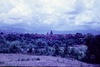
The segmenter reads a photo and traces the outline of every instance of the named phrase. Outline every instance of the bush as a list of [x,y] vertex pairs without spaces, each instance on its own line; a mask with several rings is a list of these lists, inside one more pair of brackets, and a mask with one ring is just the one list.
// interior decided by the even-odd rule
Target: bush
[[57,45],[54,46],[55,51],[54,52],[54,56],[59,56],[60,52],[59,46]]
[[77,46],[72,46],[68,47],[68,52],[70,56],[71,54],[71,56],[76,58],[77,59],[81,60],[82,59],[86,56],[87,46],[83,45],[75,45]]
[[64,48],[62,57],[66,57],[68,54],[68,46],[70,45],[66,44],[66,46]]
[[9,47],[10,53],[20,53],[21,51],[21,47],[19,42],[18,41],[14,41],[13,43],[12,41]]
[[4,61],[0,61],[0,64],[5,64],[5,62]]
[[29,53],[33,53],[33,49],[32,48],[28,48],[30,49],[26,52]]
[[0,53],[10,53],[10,52],[9,48],[2,48],[1,50],[0,48]]
[[4,40],[4,43],[0,43],[0,53],[10,53],[9,48],[10,45],[9,45],[7,41],[5,42]]

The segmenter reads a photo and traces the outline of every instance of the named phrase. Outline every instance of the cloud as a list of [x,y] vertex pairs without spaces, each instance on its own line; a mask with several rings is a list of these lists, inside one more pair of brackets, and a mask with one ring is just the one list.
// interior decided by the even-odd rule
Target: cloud
[[[23,3],[23,1],[21,2],[20,0],[17,0],[17,1],[16,0],[10,0],[10,2],[7,1],[7,0],[4,1],[0,1],[3,2],[3,5],[7,5],[9,10],[10,10],[4,13],[4,12],[2,12],[0,13],[0,17],[1,19],[0,20],[2,21],[0,23],[5,23],[5,24],[16,24],[16,23],[23,23],[23,21],[25,21],[26,20],[26,22],[24,22],[24,23],[28,23],[27,20],[30,20],[31,19],[31,14],[32,14],[32,12],[31,9],[26,5]],[[9,5],[12,5],[13,6],[13,8],[10,8],[10,6]],[[7,9],[5,7],[2,7],[3,9]],[[8,5],[8,4],[10,4]],[[8,3],[7,2],[8,2]],[[6,3],[7,3],[7,4]],[[30,16],[29,16],[30,15]]]
[[100,19],[100,12],[99,14],[100,9],[99,4],[100,4],[99,0],[0,0],[0,24],[3,25],[11,25],[15,24],[13,25],[23,24],[23,28],[26,28],[24,27],[31,29],[42,27],[44,26],[46,28],[54,30],[70,30],[85,29],[89,28],[90,29],[99,29],[100,27],[100,22],[99,17]]

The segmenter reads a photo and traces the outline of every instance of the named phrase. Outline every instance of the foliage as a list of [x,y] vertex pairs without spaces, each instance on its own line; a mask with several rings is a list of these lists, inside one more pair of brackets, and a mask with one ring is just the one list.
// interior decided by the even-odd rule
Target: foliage
[[80,34],[82,33],[70,34],[55,34],[51,31],[49,35],[49,33],[45,35],[46,34],[33,34],[25,33],[27,34],[17,33],[5,33],[1,32],[0,35],[0,53],[27,53],[37,55],[46,55],[57,56],[66,57],[70,56],[80,60],[91,61],[97,62],[99,60],[100,62],[100,57],[99,59],[100,53],[100,35],[84,34],[86,35]]
[[85,43],[88,47],[87,56],[85,60],[89,62],[90,61],[92,61],[92,63],[100,63],[100,35],[94,35],[96,36],[89,34],[88,34],[86,38],[86,43]]

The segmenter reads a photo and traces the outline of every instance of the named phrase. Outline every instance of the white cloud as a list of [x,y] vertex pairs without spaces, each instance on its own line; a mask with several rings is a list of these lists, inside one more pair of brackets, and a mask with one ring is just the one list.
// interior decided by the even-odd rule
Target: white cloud
[[28,16],[31,12],[31,10],[25,5],[20,4],[20,5],[17,6],[8,12],[8,15],[14,15],[12,16],[16,15],[14,16],[20,16],[18,17],[23,16]]
[[[99,0],[0,0],[0,23],[11,24],[15,24],[22,23],[30,25],[25,27],[29,27],[29,26],[33,27],[37,25],[38,27],[39,23],[41,25],[45,25],[52,28],[52,29],[63,30],[67,30],[72,28],[72,29],[72,30],[77,29],[84,29],[86,28],[85,25],[90,27],[91,29],[93,28],[95,29],[100,28],[100,18],[99,20],[100,16],[100,12],[99,14],[100,9],[99,4],[100,6]],[[71,27],[75,27],[73,28]]]
[[[0,23],[5,23],[5,24],[16,24],[16,23],[22,23],[23,21],[25,21],[25,20],[27,21],[28,20],[32,19],[32,16],[31,15],[32,15],[32,12],[31,9],[23,2],[23,0],[20,1],[20,0],[10,0],[10,2],[8,2],[10,5],[13,5],[13,8],[9,10],[8,12],[4,13],[2,11],[1,15],[0,15],[2,18],[0,20],[3,20],[3,21],[1,21]],[[7,1],[5,0],[5,1],[1,1],[1,2],[4,2],[4,5],[6,5]],[[28,24],[27,22],[23,22]],[[8,7],[10,7],[9,4]],[[5,9],[5,7],[2,8]],[[2,15],[4,16],[2,17]],[[26,19],[28,19],[26,20]]]
[[78,15],[77,16],[75,20],[75,25],[87,25],[91,23],[92,23],[94,15],[92,11],[84,11],[84,12]]

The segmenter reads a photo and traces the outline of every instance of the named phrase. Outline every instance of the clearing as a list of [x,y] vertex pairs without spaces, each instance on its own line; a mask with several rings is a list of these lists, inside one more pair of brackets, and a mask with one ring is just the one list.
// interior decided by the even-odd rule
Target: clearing
[[0,66],[58,66],[73,67],[99,67],[99,65],[95,64],[90,64],[78,61],[78,60],[66,58],[55,57],[51,56],[36,56],[32,55],[20,54],[0,54]]

